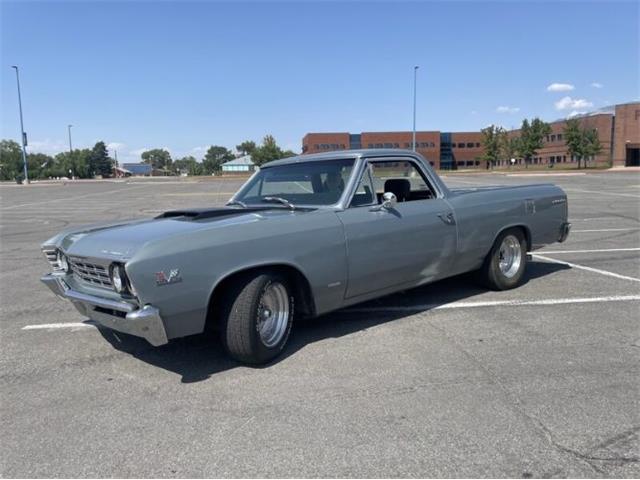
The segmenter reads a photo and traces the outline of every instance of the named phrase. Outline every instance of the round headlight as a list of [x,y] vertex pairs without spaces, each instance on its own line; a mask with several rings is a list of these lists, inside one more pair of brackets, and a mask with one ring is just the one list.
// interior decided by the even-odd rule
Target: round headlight
[[115,264],[111,266],[111,278],[114,288],[117,292],[122,293],[126,290],[126,282],[124,268],[122,265]]
[[65,255],[60,251],[58,251],[57,258],[57,263],[60,270],[65,272],[65,273],[69,272],[69,264],[67,259]]

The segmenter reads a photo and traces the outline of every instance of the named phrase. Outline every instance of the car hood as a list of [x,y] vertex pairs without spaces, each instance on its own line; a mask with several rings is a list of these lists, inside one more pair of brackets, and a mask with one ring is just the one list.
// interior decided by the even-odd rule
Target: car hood
[[310,210],[297,210],[293,211],[283,208],[239,208],[225,207],[227,208],[178,210],[167,212],[153,219],[123,221],[77,228],[60,234],[47,241],[42,245],[56,245],[69,255],[87,257],[94,257],[122,261],[129,259],[144,245],[150,242],[205,229],[216,229],[228,226],[267,220],[272,221],[282,217],[307,213]]

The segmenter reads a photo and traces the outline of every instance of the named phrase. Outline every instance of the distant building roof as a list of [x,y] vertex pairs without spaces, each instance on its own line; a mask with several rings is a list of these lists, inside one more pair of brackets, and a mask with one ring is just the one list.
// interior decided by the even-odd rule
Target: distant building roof
[[254,163],[251,159],[251,155],[246,155],[237,158],[233,160],[223,163],[222,166],[252,166],[255,164]]
[[150,164],[138,163],[122,163],[122,168],[129,171],[134,175],[150,175],[152,172],[152,167]]

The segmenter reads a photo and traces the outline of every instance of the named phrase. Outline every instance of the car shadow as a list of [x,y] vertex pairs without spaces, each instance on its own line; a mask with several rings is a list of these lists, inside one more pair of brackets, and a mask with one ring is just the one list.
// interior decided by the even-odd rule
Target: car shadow
[[[289,342],[282,355],[269,364],[250,368],[265,368],[295,354],[309,344],[328,338],[338,338],[401,318],[430,310],[442,305],[471,298],[487,291],[476,285],[470,275],[462,275],[421,287],[397,293],[312,319],[307,319],[296,322]],[[114,348],[147,363],[180,374],[182,383],[191,383],[205,380],[220,372],[239,367],[247,367],[229,358],[216,335],[207,333],[172,340],[166,346],[152,347],[143,339],[104,328],[98,327],[99,332]],[[524,283],[571,267],[563,265],[543,262],[531,261],[528,266]]]

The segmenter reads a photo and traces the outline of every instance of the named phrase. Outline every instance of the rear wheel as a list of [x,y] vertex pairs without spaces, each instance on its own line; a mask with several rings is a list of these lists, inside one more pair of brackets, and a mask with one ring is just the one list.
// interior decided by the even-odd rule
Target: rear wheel
[[497,238],[482,267],[479,272],[482,283],[489,288],[495,290],[505,290],[517,287],[522,283],[527,259],[526,253],[527,249],[525,236],[521,229],[511,229],[503,232]]
[[241,276],[226,293],[228,298],[226,307],[222,313],[222,341],[230,355],[237,360],[245,363],[256,364],[267,363],[278,355],[286,345],[292,326],[294,314],[294,298],[287,278],[275,272],[263,271]]

